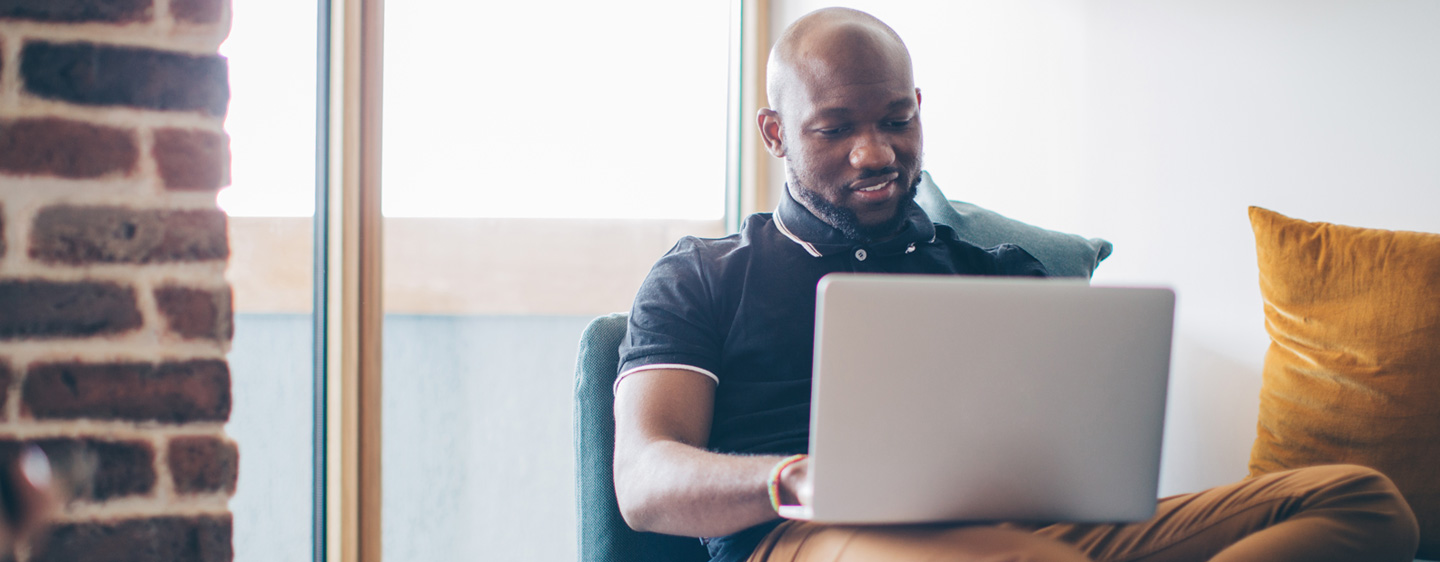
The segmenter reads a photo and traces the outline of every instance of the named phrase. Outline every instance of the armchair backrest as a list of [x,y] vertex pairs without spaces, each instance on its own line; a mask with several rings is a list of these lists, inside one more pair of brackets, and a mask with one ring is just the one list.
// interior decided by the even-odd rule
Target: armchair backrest
[[630,529],[620,515],[613,482],[614,426],[612,388],[618,369],[618,348],[626,332],[629,314],[617,313],[594,319],[582,333],[576,367],[573,422],[576,454],[579,559],[583,562],[701,562],[710,559],[699,539],[638,532]]

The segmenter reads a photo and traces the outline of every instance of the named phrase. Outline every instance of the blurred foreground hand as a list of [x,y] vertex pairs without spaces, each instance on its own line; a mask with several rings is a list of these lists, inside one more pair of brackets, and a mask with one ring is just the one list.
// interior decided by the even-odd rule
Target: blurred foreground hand
[[9,552],[15,543],[26,540],[36,531],[42,527],[56,511],[61,502],[54,490],[51,464],[44,452],[36,445],[26,445],[16,458],[0,467],[0,555]]

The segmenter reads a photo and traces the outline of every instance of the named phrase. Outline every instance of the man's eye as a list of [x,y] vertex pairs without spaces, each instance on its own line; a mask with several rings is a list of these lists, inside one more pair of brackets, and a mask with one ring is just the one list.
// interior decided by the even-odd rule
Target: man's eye
[[907,127],[911,122],[910,118],[905,120],[894,120],[887,122],[887,126],[898,129]]
[[817,129],[817,131],[820,135],[829,137],[840,136],[849,130],[849,127],[834,127],[832,128],[825,128]]

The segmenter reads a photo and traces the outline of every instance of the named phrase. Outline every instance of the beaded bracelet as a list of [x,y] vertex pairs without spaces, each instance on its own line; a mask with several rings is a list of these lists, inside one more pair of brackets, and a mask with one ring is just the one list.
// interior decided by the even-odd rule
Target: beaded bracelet
[[797,454],[786,458],[777,463],[772,469],[767,480],[767,487],[772,509],[779,513],[781,505],[780,492],[779,487],[781,475],[784,469],[794,463],[809,456],[805,454]]

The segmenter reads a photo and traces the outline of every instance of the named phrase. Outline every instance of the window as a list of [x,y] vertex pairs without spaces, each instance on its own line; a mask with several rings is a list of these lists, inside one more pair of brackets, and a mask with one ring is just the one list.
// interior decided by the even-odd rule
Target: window
[[[736,2],[673,3],[651,0],[607,6],[573,0],[539,7],[458,2],[388,3],[380,51],[379,3],[370,0],[248,1],[234,6],[232,33],[222,49],[231,63],[233,98],[227,128],[233,139],[233,185],[218,196],[230,220],[237,330],[231,354],[235,407],[229,430],[242,447],[242,484],[233,501],[237,560],[338,560],[358,549],[358,560],[475,559],[574,560],[574,472],[570,429],[571,387],[578,334],[593,316],[626,309],[650,265],[682,235],[721,236],[735,215],[736,183]],[[373,80],[384,62],[384,152],[377,159],[381,84]],[[381,325],[364,311],[383,299],[383,339],[355,325]],[[382,244],[385,268],[377,277],[365,267]],[[384,436],[380,461],[365,458],[377,434]],[[383,220],[372,194],[383,169]],[[383,391],[383,402],[364,403],[366,384]],[[373,360],[373,341],[383,341],[383,364]],[[382,509],[366,511],[363,504],[382,497]],[[358,413],[363,406],[383,412],[383,419]],[[383,481],[373,480],[372,463],[383,465]]]
[[576,346],[581,329],[597,315],[626,310],[651,264],[682,235],[718,236],[724,233],[730,10],[728,2],[624,2],[477,3],[472,2],[388,3],[385,16],[384,169],[383,558],[390,562],[467,559],[575,560],[575,517],[571,403]]

